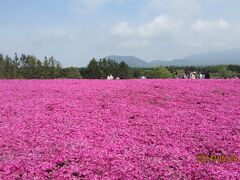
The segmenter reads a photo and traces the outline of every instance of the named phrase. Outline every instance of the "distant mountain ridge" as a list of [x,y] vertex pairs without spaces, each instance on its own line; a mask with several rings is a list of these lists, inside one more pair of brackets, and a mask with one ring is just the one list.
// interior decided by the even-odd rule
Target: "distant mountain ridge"
[[119,63],[119,62],[123,61],[129,65],[131,67],[147,67],[149,66],[148,62],[145,61],[136,57],[132,56],[122,56],[113,55],[105,57],[107,59],[115,60],[115,61]]
[[190,55],[182,59],[176,59],[171,61],[157,60],[156,60],[149,62],[146,61],[133,56],[121,56],[113,55],[105,57],[107,59],[116,60],[114,61],[119,62],[123,61],[129,65],[131,67],[147,67],[168,66],[189,66],[193,65],[198,66],[215,65],[224,64],[229,64],[240,65],[240,49],[236,49],[232,50],[228,50],[215,52],[211,52],[198,54]]

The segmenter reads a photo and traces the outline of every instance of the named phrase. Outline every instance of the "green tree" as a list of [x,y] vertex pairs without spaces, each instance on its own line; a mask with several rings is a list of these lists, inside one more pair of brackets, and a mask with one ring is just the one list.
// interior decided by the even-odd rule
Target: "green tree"
[[102,72],[98,63],[94,57],[90,62],[87,67],[87,74],[89,79],[98,79],[102,77]]
[[127,79],[131,77],[131,73],[130,69],[127,64],[123,61],[121,63],[120,61],[119,68],[119,77],[122,79]]
[[64,69],[65,73],[64,71],[65,75],[63,76],[70,79],[77,79],[82,78],[82,77],[80,73],[79,68],[73,67],[69,67]]
[[0,54],[0,76],[1,80],[3,78],[5,78],[5,61],[2,54]]
[[15,53],[14,58],[12,62],[13,62],[13,74],[14,78],[18,78],[19,76],[20,71],[19,73],[19,71],[20,61],[18,56],[17,53]]
[[11,58],[7,55],[5,58],[4,68],[5,78],[10,79],[14,78],[14,74],[13,71],[14,73],[14,68],[13,63]]
[[163,67],[156,67],[158,68],[154,68],[153,70],[147,70],[143,73],[149,78],[172,78],[173,76],[173,75],[167,68]]
[[139,78],[142,74],[140,69],[138,68],[134,68],[133,70],[132,68],[133,74],[134,79],[135,78]]
[[61,66],[60,62],[57,61],[54,57],[50,57],[48,60],[48,65],[49,77],[52,78],[58,78],[60,75]]
[[101,73],[101,75],[104,79],[105,78],[109,75],[109,62],[106,62],[108,61],[104,58],[105,59],[100,59],[98,63]]
[[185,73],[184,69],[178,69],[175,71],[178,78],[183,78]]

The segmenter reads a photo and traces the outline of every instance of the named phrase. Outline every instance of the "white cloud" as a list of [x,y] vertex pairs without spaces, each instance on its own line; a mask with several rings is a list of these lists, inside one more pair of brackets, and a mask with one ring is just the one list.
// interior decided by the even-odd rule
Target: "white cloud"
[[[136,26],[132,26],[126,22],[122,22],[118,23],[111,29],[111,33],[117,37],[116,41],[119,47],[126,48],[134,49],[140,51],[143,47],[149,50],[153,48],[164,49],[183,49],[181,50],[187,49],[197,51],[195,52],[209,51],[217,49],[226,49],[240,47],[240,25],[236,23],[231,23],[222,18],[215,20],[205,20],[199,19],[192,22],[186,23],[182,17],[178,19],[173,17],[169,15],[162,15],[155,17],[152,21]],[[191,54],[190,52],[187,54]]]
[[226,21],[224,19],[220,19],[216,21],[205,21],[201,19],[198,20],[191,25],[192,29],[196,31],[210,31],[225,30],[229,28],[230,28],[230,24]]
[[161,15],[156,17],[154,17],[156,18],[152,21],[146,24],[142,25],[137,28],[139,35],[146,37],[150,37],[157,36],[164,32],[168,32],[172,30],[176,26],[177,22],[176,22],[171,18],[165,15]]
[[167,33],[171,32],[174,28],[180,24],[180,23],[175,21],[175,20],[170,17],[166,15],[162,15],[155,17],[153,21],[134,27],[129,26],[128,23],[124,22],[120,22],[114,25],[111,30],[111,34],[117,35],[125,37],[130,36],[136,36],[148,38],[151,37],[156,37],[161,35],[162,34],[167,32]]
[[193,37],[197,43],[198,43],[201,48],[212,50],[213,49],[220,49],[239,48],[240,46],[240,42],[239,44],[240,38],[240,33],[239,24],[235,23],[231,23],[221,18],[220,19],[212,21],[208,20],[204,20],[200,19],[194,22],[191,26],[191,30],[193,34]]

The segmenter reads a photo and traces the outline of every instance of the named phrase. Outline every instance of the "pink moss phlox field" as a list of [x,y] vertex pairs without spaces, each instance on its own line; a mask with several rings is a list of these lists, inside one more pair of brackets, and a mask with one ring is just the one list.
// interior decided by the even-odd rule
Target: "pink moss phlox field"
[[202,163],[197,161],[196,155],[203,154],[237,155],[240,159],[240,80],[123,80],[117,81],[95,80],[0,80],[0,179],[99,179],[171,179],[184,178],[206,179],[210,177],[220,179],[227,179],[233,177],[240,177],[240,162],[218,162]]

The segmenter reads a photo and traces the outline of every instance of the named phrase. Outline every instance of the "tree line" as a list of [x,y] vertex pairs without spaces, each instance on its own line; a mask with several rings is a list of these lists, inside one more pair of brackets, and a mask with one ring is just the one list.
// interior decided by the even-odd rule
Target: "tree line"
[[106,79],[107,76],[111,75],[116,78],[117,77],[119,77],[121,79],[128,79],[133,77],[132,71],[130,67],[123,61],[119,63],[113,60],[101,59],[98,61],[94,58],[93,58],[88,65],[85,72],[84,77],[90,79]]
[[119,77],[122,79],[141,78],[143,76],[150,79],[163,78],[183,78],[187,76],[192,72],[197,72],[197,79],[201,73],[207,75],[212,78],[229,78],[240,77],[240,65],[223,65],[201,66],[169,66],[165,67],[145,68],[131,68],[124,62],[118,63],[112,60],[100,59],[98,62],[96,59],[92,59],[86,68],[82,68],[81,73],[84,78],[97,79],[106,79],[107,76],[111,74],[114,78]]
[[106,79],[110,75],[116,78],[125,79],[139,78],[143,76],[153,79],[156,78],[182,78],[186,75],[195,70],[198,73],[209,73],[212,78],[227,78],[240,77],[240,65],[225,65],[203,66],[170,66],[166,67],[144,68],[131,68],[123,61],[119,63],[113,60],[107,59],[103,59],[97,60],[93,58],[86,67],[78,68],[80,67],[63,67],[60,62],[53,57],[46,57],[42,60],[40,60],[36,57],[32,55],[27,55],[23,54],[19,56],[15,53],[14,57],[4,56],[0,53],[0,79],[42,79],[71,78],[77,79],[81,78],[90,79]]
[[79,69],[74,67],[63,68],[60,62],[58,61],[53,57],[46,57],[42,60],[37,59],[35,56],[22,54],[21,56],[18,56],[16,52],[14,58],[7,56],[4,57],[1,53],[0,56],[0,78],[3,79],[45,79],[66,78],[81,78],[81,75]]

